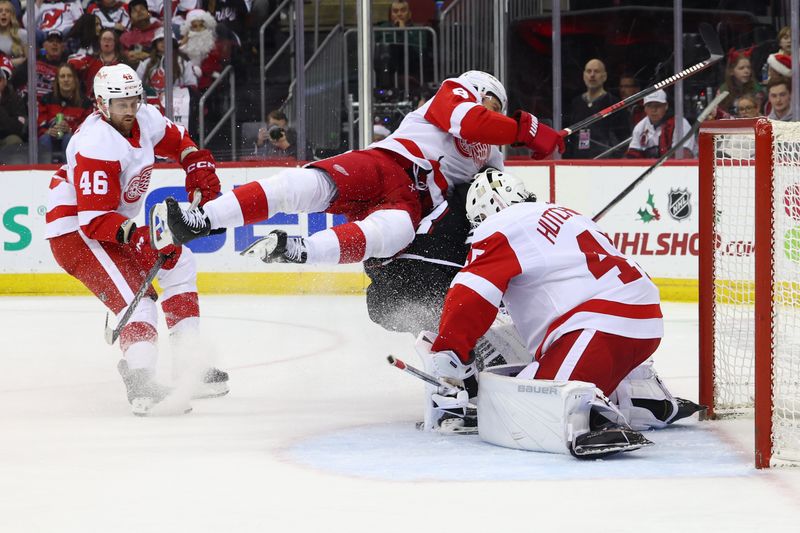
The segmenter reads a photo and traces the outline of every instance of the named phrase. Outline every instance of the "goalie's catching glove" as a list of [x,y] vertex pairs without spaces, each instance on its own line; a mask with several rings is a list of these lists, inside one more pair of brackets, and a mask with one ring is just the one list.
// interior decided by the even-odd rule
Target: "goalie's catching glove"
[[521,110],[517,110],[512,117],[518,123],[516,141],[512,146],[519,146],[524,145],[532,151],[532,157],[538,160],[543,159],[549,156],[558,148],[559,153],[563,153],[565,149],[565,145],[563,137],[553,129],[546,125],[541,123],[535,116],[527,112]]

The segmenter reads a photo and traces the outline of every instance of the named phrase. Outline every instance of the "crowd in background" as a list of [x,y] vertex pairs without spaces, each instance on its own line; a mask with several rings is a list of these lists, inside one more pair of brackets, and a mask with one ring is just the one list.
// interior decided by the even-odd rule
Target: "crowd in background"
[[[245,25],[253,0],[172,0],[172,28],[163,28],[163,0],[79,0],[67,1],[29,0],[35,10],[37,54],[35,64],[36,113],[27,110],[27,35],[25,11],[18,0],[0,0],[0,163],[14,162],[14,156],[27,154],[28,117],[36,116],[40,163],[63,162],[65,146],[81,121],[93,111],[93,78],[101,66],[125,63],[136,69],[143,82],[148,103],[165,108],[165,38],[173,38],[173,116],[196,136],[199,99],[240,50],[253,48],[253,32]],[[586,159],[604,157],[650,158],[662,156],[678,139],[675,130],[689,131],[688,120],[676,127],[669,96],[660,90],[638,103],[568,137],[565,158]],[[752,64],[752,48],[728,51],[724,83],[717,89],[729,93],[712,118],[765,116],[777,120],[792,120],[796,110],[791,110],[791,37],[788,26],[777,33],[778,48],[761,64]],[[585,91],[569,101],[562,118],[565,125],[574,124],[604,108],[641,91],[643,82],[630,72],[620,74],[616,88],[608,88],[608,69],[602,58],[587,58],[582,75]],[[243,156],[250,159],[295,158],[297,151],[296,134],[283,110],[273,109],[245,145]],[[424,32],[376,32],[375,47],[376,86],[385,88],[398,85],[397,59],[390,56],[400,43],[412,50],[411,58],[424,57],[426,63],[433,61],[430,42]],[[382,28],[416,27],[408,0],[391,1],[385,20],[376,26]],[[415,108],[432,95],[433,85],[414,84]],[[374,132],[377,139],[389,134],[396,123],[378,116]],[[687,142],[679,152],[682,157],[696,157],[695,142]],[[314,146],[307,146],[307,158],[312,158]],[[418,65],[412,65],[410,72],[418,72]]]

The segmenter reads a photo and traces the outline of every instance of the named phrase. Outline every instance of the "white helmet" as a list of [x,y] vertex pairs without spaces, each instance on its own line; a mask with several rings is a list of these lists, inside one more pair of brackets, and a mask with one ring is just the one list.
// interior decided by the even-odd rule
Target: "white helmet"
[[123,64],[116,64],[118,65],[105,66],[100,69],[95,76],[93,86],[98,108],[102,115],[107,118],[109,117],[109,106],[111,98],[122,98],[134,96],[142,97],[143,93],[143,88],[142,83],[138,75],[130,66]]
[[537,200],[535,195],[526,190],[522,181],[509,174],[490,168],[475,175],[474,179],[467,193],[466,202],[466,211],[467,217],[473,227],[477,227],[480,223],[490,216],[515,203]]
[[505,113],[507,105],[507,97],[505,89],[500,81],[492,75],[482,71],[472,70],[461,74],[458,78],[466,80],[475,87],[482,97],[486,95],[493,95],[501,102],[501,111]]

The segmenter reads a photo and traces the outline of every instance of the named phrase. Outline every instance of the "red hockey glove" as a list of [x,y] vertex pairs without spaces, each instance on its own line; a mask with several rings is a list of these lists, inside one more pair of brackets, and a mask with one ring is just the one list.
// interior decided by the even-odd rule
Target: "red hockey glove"
[[516,141],[514,145],[523,145],[529,148],[533,153],[533,158],[538,160],[546,158],[558,149],[559,153],[563,153],[565,149],[565,145],[563,137],[557,132],[551,128],[539,122],[537,118],[533,115],[524,111],[519,110],[514,113],[513,117],[518,124]]
[[170,256],[163,264],[162,268],[168,270],[173,269],[180,257],[182,251],[182,247],[173,245],[169,245],[158,252],[151,246],[150,239],[150,234],[148,226],[143,226],[135,228],[130,237],[129,243],[136,251],[141,263],[146,265],[148,269],[154,265],[159,255],[164,254]]
[[204,149],[191,152],[185,156],[181,163],[186,173],[185,187],[190,201],[191,201],[194,190],[199,189],[202,195],[200,206],[215,198],[220,194],[221,186],[218,176],[216,174],[216,167],[214,158],[210,151]]

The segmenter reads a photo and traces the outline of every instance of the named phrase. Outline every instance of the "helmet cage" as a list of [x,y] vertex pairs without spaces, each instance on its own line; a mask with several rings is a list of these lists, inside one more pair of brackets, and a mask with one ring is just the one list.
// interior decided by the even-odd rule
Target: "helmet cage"
[[536,196],[526,190],[522,181],[509,174],[501,172],[496,169],[490,168],[476,175],[467,193],[466,211],[467,217],[474,229],[487,218],[515,203],[530,201],[536,201]]

